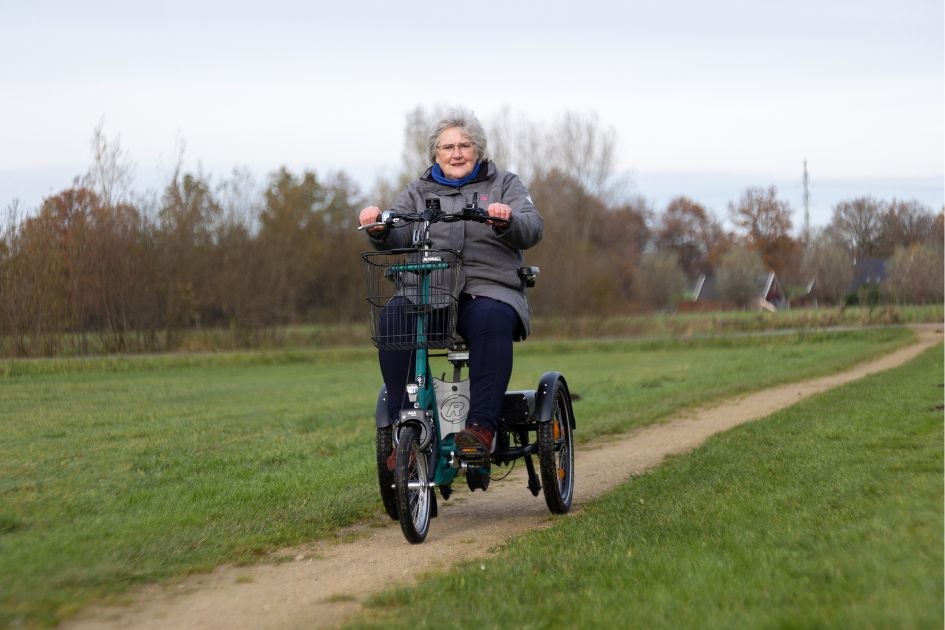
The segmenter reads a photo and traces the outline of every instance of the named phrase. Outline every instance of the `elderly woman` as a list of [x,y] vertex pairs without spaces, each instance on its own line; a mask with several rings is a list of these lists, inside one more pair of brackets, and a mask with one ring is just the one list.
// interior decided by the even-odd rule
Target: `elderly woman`
[[[516,270],[524,264],[522,251],[538,243],[543,234],[543,221],[523,183],[516,175],[499,169],[488,158],[486,137],[481,124],[471,112],[457,109],[435,124],[427,138],[431,166],[399,195],[391,209],[403,212],[422,211],[431,200],[437,200],[443,213],[459,213],[468,203],[477,202],[492,217],[506,221],[486,224],[463,222],[435,223],[430,231],[434,248],[455,249],[461,256],[465,274],[465,284],[460,295],[457,330],[467,342],[470,354],[470,407],[465,429],[456,435],[457,449],[475,449],[482,457],[491,452],[502,402],[512,371],[513,341],[524,339],[530,332],[529,307]],[[413,373],[411,363],[414,353],[407,351],[380,351],[379,362],[388,393],[388,403],[393,417],[405,406],[406,379]],[[409,231],[375,227],[368,230],[368,236],[377,249],[386,249],[409,246]],[[358,218],[361,226],[377,222],[381,211],[377,206],[362,209]]]

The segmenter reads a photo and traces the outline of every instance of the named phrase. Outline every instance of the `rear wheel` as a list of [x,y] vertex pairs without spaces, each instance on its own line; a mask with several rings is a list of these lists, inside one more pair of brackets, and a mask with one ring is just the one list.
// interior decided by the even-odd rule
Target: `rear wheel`
[[552,513],[564,514],[569,511],[573,499],[574,460],[572,422],[569,395],[566,387],[560,380],[556,382],[553,394],[553,413],[550,421],[538,424],[538,449],[542,486],[547,506]]
[[391,426],[376,429],[376,456],[377,472],[380,494],[385,510],[392,520],[399,520],[394,485],[394,473],[388,469],[388,459],[393,451],[393,436]]
[[396,505],[403,534],[410,543],[420,543],[424,541],[429,529],[432,501],[432,488],[429,483],[427,461],[425,454],[419,449],[419,428],[407,425],[401,428],[396,452],[395,483]]

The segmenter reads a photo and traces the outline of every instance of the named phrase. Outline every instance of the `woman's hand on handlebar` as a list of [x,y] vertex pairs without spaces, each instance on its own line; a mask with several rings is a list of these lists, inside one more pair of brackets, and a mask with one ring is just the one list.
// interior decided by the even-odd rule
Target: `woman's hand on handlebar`
[[512,214],[512,210],[510,206],[500,203],[491,203],[486,210],[490,219],[486,222],[501,231],[506,228],[511,220]]
[[378,225],[380,220],[381,212],[379,208],[374,206],[370,206],[362,209],[359,214],[359,226],[366,226],[370,225],[371,227],[366,228],[369,232],[374,233],[382,232],[385,228],[383,225]]

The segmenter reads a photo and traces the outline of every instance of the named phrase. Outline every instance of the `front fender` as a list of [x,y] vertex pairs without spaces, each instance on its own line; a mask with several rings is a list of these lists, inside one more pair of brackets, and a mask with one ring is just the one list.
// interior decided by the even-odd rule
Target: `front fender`
[[394,422],[391,416],[387,400],[387,390],[386,385],[382,385],[379,392],[376,405],[375,419],[377,428],[384,428],[392,426]]
[[572,406],[570,393],[566,380],[563,375],[558,372],[546,372],[541,378],[536,393],[536,420],[540,423],[547,423],[553,418],[555,393],[556,389],[563,389],[567,408],[567,414],[570,419],[571,429],[575,428],[576,422]]

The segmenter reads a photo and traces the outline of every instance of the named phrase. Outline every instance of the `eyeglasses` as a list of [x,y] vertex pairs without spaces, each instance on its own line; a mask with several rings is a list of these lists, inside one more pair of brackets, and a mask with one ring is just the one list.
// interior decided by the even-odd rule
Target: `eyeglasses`
[[474,144],[466,142],[457,144],[438,145],[437,150],[444,155],[450,155],[457,149],[459,149],[461,153],[465,153],[474,148]]

